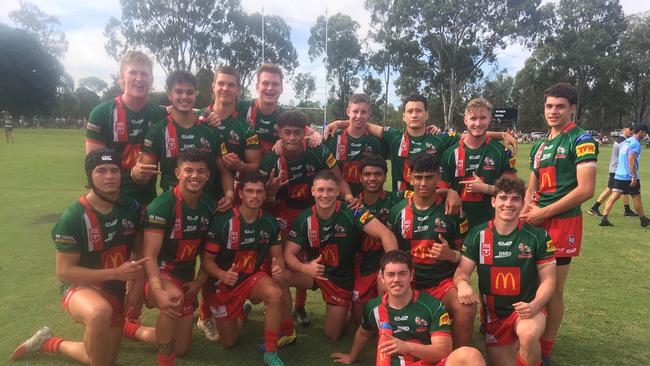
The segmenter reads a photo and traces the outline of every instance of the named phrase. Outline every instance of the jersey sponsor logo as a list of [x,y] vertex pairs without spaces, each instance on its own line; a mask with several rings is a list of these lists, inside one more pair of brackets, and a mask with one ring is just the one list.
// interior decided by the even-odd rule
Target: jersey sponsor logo
[[[460,195],[461,201],[466,202],[479,202],[483,201],[483,194],[475,192],[469,192],[468,190],[469,184],[461,184],[461,190]],[[467,182],[472,181],[476,178],[472,177],[466,177],[461,180],[463,182]],[[484,181],[484,177],[478,177],[483,181]]]
[[546,251],[549,252],[554,252],[555,250],[554,245],[552,239],[549,239],[546,243]]
[[233,145],[240,145],[240,140],[239,136],[234,130],[230,130],[229,135],[228,143],[229,143]]
[[345,231],[345,229],[342,225],[336,224],[334,227],[334,236],[337,237],[346,237],[347,235]]
[[502,241],[498,241],[497,244],[499,246],[508,246],[512,245],[512,241],[505,241],[507,242]]
[[496,267],[492,266],[490,269],[490,275],[492,286],[492,294],[496,295],[511,296],[519,295],[520,291],[520,267]]
[[69,245],[77,243],[76,239],[72,236],[60,234],[55,234],[55,235],[54,239],[55,243],[64,244],[69,244]]
[[220,149],[221,155],[226,155],[228,152],[228,150],[225,143],[221,143],[220,145]]
[[434,242],[431,240],[412,240],[411,245],[411,254],[414,263],[419,264],[432,264],[437,263],[437,260],[431,257],[431,249]]
[[270,234],[263,230],[260,230],[259,237],[259,243],[262,244],[269,244],[270,242]]
[[512,254],[512,252],[510,251],[499,251],[497,255],[494,256],[494,258],[507,258],[511,256]]
[[255,135],[248,137],[246,140],[246,144],[249,145],[259,145],[259,140],[257,135]]
[[288,195],[290,199],[301,200],[306,200],[308,196],[308,185],[306,184],[298,184],[300,185],[296,185],[290,186],[288,188]]
[[349,162],[345,163],[343,169],[343,178],[346,182],[351,183],[360,183],[360,173],[359,168],[360,160],[355,160],[357,161]]
[[566,254],[572,254],[577,252],[577,248],[569,248],[566,250]]
[[362,252],[369,252],[381,249],[382,245],[380,240],[368,235],[364,235],[362,241]]
[[443,313],[439,319],[439,326],[450,325],[451,325],[451,320],[448,313],[446,311],[444,314]]
[[460,234],[465,234],[469,229],[469,223],[467,219],[466,218],[462,220],[459,226],[459,230]]
[[182,239],[178,241],[178,245],[175,260],[181,262],[193,260],[197,254],[198,247],[202,239],[186,239],[184,240]]
[[115,219],[112,221],[105,222],[104,226],[107,228],[109,228],[117,225],[118,219]]
[[183,139],[194,139],[195,136],[191,134],[182,134],[181,137]]
[[556,170],[555,166],[550,166],[548,167],[539,168],[539,179],[538,188],[540,193],[548,193],[555,192],[557,187],[556,182]]
[[214,317],[217,318],[223,318],[227,316],[228,314],[227,310],[225,305],[220,305],[216,307],[212,306],[210,306],[210,310]]
[[253,251],[237,251],[235,257],[234,262],[234,266],[233,270],[236,272],[240,272],[250,274],[254,272],[257,259],[257,252]]
[[407,321],[408,319],[408,315],[404,315],[402,316],[395,316],[394,319],[396,321]]
[[595,144],[591,142],[587,142],[589,143],[584,143],[576,146],[576,157],[578,157],[579,158],[589,154],[595,154]]
[[330,244],[322,247],[320,251],[321,259],[320,264],[326,265],[334,267],[338,267],[339,263],[339,255],[338,248],[336,244]]
[[416,316],[416,318],[414,320],[417,325],[421,327],[427,327],[429,323],[424,319],[418,316]]
[[327,158],[326,160],[326,164],[328,168],[333,168],[336,164],[336,160],[334,156],[330,153]]
[[574,234],[570,234],[568,237],[568,244],[573,246],[574,245],[576,244],[577,240],[575,235]]
[[360,222],[365,225],[368,221],[374,218],[374,215],[369,211],[367,211],[363,213],[360,218]]
[[117,268],[125,262],[127,249],[126,245],[122,244],[117,246],[112,247],[108,250],[101,253],[101,268],[106,269]]
[[101,133],[101,127],[92,123],[88,122],[86,128],[88,130],[93,131],[99,133]]
[[439,218],[435,218],[434,223],[436,227],[434,228],[434,232],[443,233],[444,233],[448,232],[447,228],[447,224],[442,220]]
[[527,258],[532,258],[532,252],[531,248],[527,245],[523,243],[519,243],[518,247],[519,251],[519,253],[518,258],[522,259]]
[[486,156],[484,160],[484,163],[483,170],[494,170],[495,168],[495,161],[491,158]]
[[490,243],[486,242],[482,243],[481,244],[481,251],[483,256],[485,257],[489,257],[491,254],[491,247]]
[[166,225],[166,219],[162,217],[154,215],[149,215],[148,218],[148,222],[151,224],[162,225]]
[[583,133],[576,139],[576,144],[578,145],[585,142],[589,142],[593,141],[593,138],[591,134],[587,132]]

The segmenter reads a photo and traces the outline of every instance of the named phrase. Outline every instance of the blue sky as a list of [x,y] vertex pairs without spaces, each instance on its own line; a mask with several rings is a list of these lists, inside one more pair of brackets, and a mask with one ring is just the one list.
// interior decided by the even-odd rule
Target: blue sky
[[[94,0],[81,2],[77,0],[31,0],[47,13],[58,17],[69,42],[69,48],[63,62],[67,72],[77,81],[82,78],[95,75],[109,82],[110,75],[117,72],[118,63],[105,53],[103,30],[110,16],[120,17],[121,12],[119,0]],[[339,12],[349,15],[361,25],[359,32],[360,38],[365,38],[369,29],[370,15],[365,9],[362,0],[297,1],[293,0],[242,0],[242,5],[247,12],[260,12],[263,6],[265,14],[282,16],[292,29],[292,41],[298,52],[300,66],[296,72],[310,72],[316,77],[318,89],[313,98],[324,101],[326,95],[325,88],[325,72],[321,59],[310,61],[307,51],[308,47],[309,29],[314,25],[317,17],[324,14],[326,10],[331,14]],[[523,67],[524,63],[530,52],[518,45],[512,45],[499,52],[498,61],[499,70],[505,68],[513,74]],[[621,0],[625,15],[650,10],[650,0]],[[3,0],[0,4],[0,22],[11,24],[7,13],[19,8],[19,0]],[[162,90],[164,82],[164,73],[158,66],[154,71],[156,89]],[[290,82],[287,81],[281,103],[289,103],[294,96]],[[395,102],[395,97],[391,87],[389,102]]]

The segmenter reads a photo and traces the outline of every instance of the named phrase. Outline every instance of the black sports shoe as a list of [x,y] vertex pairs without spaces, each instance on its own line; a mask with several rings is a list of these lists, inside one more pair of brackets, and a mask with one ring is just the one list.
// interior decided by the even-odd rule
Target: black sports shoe
[[294,309],[293,314],[292,314],[294,318],[301,326],[305,327],[309,327],[311,320],[309,316],[306,312],[304,308],[298,308]]
[[640,218],[640,223],[641,227],[645,227],[649,225],[650,225],[650,218],[649,220],[646,216]]
[[608,221],[607,217],[602,217],[602,218],[599,224],[597,225],[602,226],[615,226],[610,222]]
[[599,208],[591,207],[587,212],[592,215],[599,217],[603,216],[602,215],[602,214],[599,210]]
[[635,212],[631,210],[627,210],[624,212],[624,216],[629,217],[638,217],[639,215]]

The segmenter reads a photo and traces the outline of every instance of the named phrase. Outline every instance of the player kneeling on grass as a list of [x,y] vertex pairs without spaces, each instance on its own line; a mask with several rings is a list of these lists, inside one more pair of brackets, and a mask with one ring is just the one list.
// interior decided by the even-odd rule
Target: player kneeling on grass
[[215,205],[213,200],[203,195],[203,189],[209,178],[209,156],[194,147],[179,152],[176,170],[177,184],[172,190],[164,192],[149,205],[145,216],[143,252],[149,257],[158,259],[144,264],[148,279],[145,287],[146,305],[160,309],[155,328],[141,326],[128,322],[124,328],[125,336],[158,346],[158,365],[174,365],[176,356],[181,356],[189,350],[192,338],[192,316],[196,303],[196,296],[207,277],[201,270],[195,277],[196,258],[199,248],[208,229]]
[[[276,282],[281,282],[284,264],[280,242],[280,231],[276,219],[262,211],[262,206],[266,195],[264,180],[258,173],[248,173],[241,177],[241,189],[238,194],[242,204],[229,212],[215,216],[208,232],[202,267],[211,276],[217,279],[213,287],[215,290],[205,299],[215,320],[221,344],[228,348],[233,347],[240,336],[244,302],[249,299],[256,303],[265,302],[265,323],[264,328],[265,348],[264,361],[266,365],[279,366],[284,365],[277,355],[277,346],[283,309],[281,289]],[[260,268],[269,254],[272,258],[272,279]],[[286,310],[286,318],[290,316]]]
[[478,350],[465,346],[452,351],[451,322],[449,315],[443,303],[424,292],[420,292],[410,287],[414,277],[412,258],[405,252],[398,249],[385,253],[380,262],[380,276],[386,287],[386,293],[382,296],[371,299],[365,306],[361,326],[357,329],[352,348],[349,354],[335,353],[331,355],[334,361],[347,364],[355,362],[373,334],[378,331],[379,337],[377,350],[376,365],[420,365],[448,366],[467,365],[478,366],[485,365],[483,358]]
[[463,256],[455,273],[454,281],[458,289],[458,299],[465,304],[474,304],[477,300],[470,283],[470,277],[475,267],[478,267],[479,290],[481,295],[481,320],[485,333],[485,341],[490,364],[502,366],[516,365],[521,366],[542,364],[540,340],[546,326],[546,317],[543,308],[549,300],[556,286],[556,264],[554,256],[554,247],[549,235],[545,230],[520,221],[519,215],[524,206],[525,186],[522,180],[514,177],[504,176],[495,183],[495,195],[492,199],[492,205],[495,209],[495,216],[493,220],[473,228],[466,237],[463,248]]
[[[303,212],[294,223],[285,247],[285,258],[288,269],[286,279],[288,286],[294,286],[298,289],[313,289],[320,288],[326,305],[325,318],[325,335],[330,339],[336,340],[340,338],[346,326],[352,297],[355,255],[360,251],[361,234],[365,233],[380,240],[385,251],[397,249],[397,244],[394,234],[369,212],[358,212],[356,216],[346,205],[336,200],[339,193],[339,185],[337,177],[331,171],[323,170],[316,174],[311,191],[315,199],[315,205]],[[296,257],[303,248],[307,253],[309,260],[305,264]],[[291,298],[286,287],[283,292],[285,304],[290,310]]]
[[85,166],[90,191],[69,207],[51,231],[56,248],[56,269],[58,277],[63,283],[63,306],[75,320],[85,327],[84,337],[82,342],[67,341],[54,336],[49,328],[43,327],[11,354],[12,360],[40,351],[49,353],[62,354],[80,363],[90,365],[112,365],[117,357],[122,337],[122,329],[125,309],[137,308],[142,305],[144,275],[142,264],[147,258],[129,262],[129,258],[138,259],[141,252],[141,241],[136,239],[136,231],[141,221],[141,212],[137,203],[120,198],[121,162],[114,150],[103,148],[90,152],[86,157]]

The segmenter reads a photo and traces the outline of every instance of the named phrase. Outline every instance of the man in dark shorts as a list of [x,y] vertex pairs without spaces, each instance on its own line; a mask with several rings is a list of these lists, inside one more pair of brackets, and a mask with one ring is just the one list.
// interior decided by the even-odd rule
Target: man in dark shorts
[[544,110],[546,122],[550,129],[548,136],[533,145],[530,156],[530,166],[531,170],[525,199],[526,205],[521,216],[529,223],[546,229],[553,240],[557,265],[557,284],[555,292],[547,305],[548,314],[545,332],[541,339],[543,360],[548,363],[564,313],[564,303],[563,296],[565,283],[568,277],[572,257],[579,255],[582,238],[582,214],[580,205],[591,198],[595,192],[596,165],[598,146],[592,135],[571,121],[577,102],[577,91],[572,85],[565,83],[558,83],[544,91]]
[[[327,338],[335,340],[340,338],[347,324],[347,317],[352,296],[354,276],[354,265],[355,257],[360,248],[361,236],[364,232],[381,241],[384,250],[396,249],[397,245],[394,234],[369,212],[358,212],[357,216],[343,203],[337,200],[339,193],[339,178],[330,171],[324,170],[314,176],[311,191],[315,199],[315,205],[303,211],[294,222],[285,245],[285,261],[289,270],[285,279],[288,286],[304,289],[315,289],[320,288],[326,305],[324,330]],[[290,308],[291,300],[287,287],[285,291],[285,305]],[[303,262],[297,256],[303,250],[308,258]]]
[[556,271],[553,242],[545,230],[520,221],[519,215],[524,206],[525,186],[522,179],[505,175],[495,183],[495,195],[491,200],[495,210],[495,218],[470,230],[463,244],[463,255],[454,276],[454,281],[457,288],[459,301],[472,304],[478,301],[470,282],[472,273],[477,267],[481,307],[481,323],[484,330],[488,359],[491,365],[508,366],[541,365],[540,338],[545,329],[546,319],[544,307],[554,291]]
[[[62,283],[62,303],[66,311],[85,328],[83,341],[70,341],[54,336],[48,327],[44,327],[17,348],[11,355],[11,359],[15,360],[32,353],[41,352],[61,354],[82,364],[105,365],[114,364],[120,348],[125,310],[142,306],[144,275],[142,265],[148,258],[137,260],[142,252],[141,239],[136,239],[136,232],[141,222],[141,208],[135,200],[120,198],[121,167],[119,157],[113,149],[99,148],[86,155],[85,168],[90,192],[84,195],[67,209],[52,230],[52,236],[56,249],[56,264],[57,274]],[[128,281],[130,290],[125,292]]]
[[641,228],[650,225],[650,220],[645,215],[642,204],[640,192],[641,185],[638,172],[641,149],[640,141],[644,139],[648,132],[648,127],[644,124],[637,124],[634,128],[634,134],[622,143],[620,149],[618,166],[614,178],[612,189],[612,194],[608,200],[603,211],[603,215],[599,224],[601,226],[613,226],[608,219],[608,215],[617,199],[622,195],[629,194],[632,198],[635,209],[639,215]]
[[376,361],[377,366],[425,365],[444,366],[456,366],[461,365],[484,366],[485,362],[479,351],[470,347],[462,347],[452,351],[450,317],[444,305],[434,297],[410,287],[414,277],[412,257],[404,251],[394,250],[385,253],[380,262],[380,277],[386,285],[386,294],[372,299],[364,306],[362,325],[357,328],[350,354],[332,353],[331,357],[336,362],[347,364],[354,363],[374,333],[379,333]]

